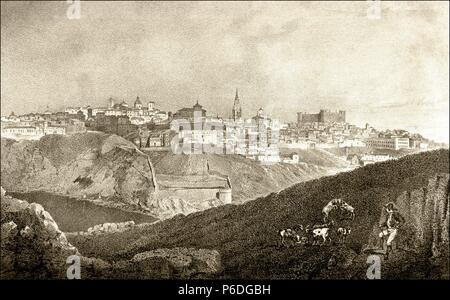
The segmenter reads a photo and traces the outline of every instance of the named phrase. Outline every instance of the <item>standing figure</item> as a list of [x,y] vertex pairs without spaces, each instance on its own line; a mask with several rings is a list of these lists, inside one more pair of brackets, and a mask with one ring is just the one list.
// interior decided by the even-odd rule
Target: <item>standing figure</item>
[[383,207],[384,216],[380,225],[381,231],[379,234],[381,248],[384,249],[384,241],[387,237],[386,246],[387,244],[386,254],[386,258],[388,258],[389,254],[393,251],[392,244],[398,233],[398,229],[405,221],[404,217],[399,213],[398,208],[395,207],[394,203],[390,202]]

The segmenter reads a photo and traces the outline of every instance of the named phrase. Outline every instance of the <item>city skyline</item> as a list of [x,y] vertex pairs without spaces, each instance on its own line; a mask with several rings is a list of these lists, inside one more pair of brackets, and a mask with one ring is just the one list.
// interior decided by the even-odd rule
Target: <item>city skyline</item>
[[[321,108],[347,110],[349,122],[358,125],[368,123],[380,129],[400,128],[419,133],[436,141],[448,143],[448,22],[448,3],[381,3],[381,17],[377,21],[367,18],[367,3],[246,3],[81,3],[81,19],[72,21],[66,18],[67,3],[2,3],[2,115],[13,110],[16,114],[45,110],[47,106],[56,111],[68,106],[86,105],[101,106],[112,96],[131,102],[138,96],[145,101],[155,101],[162,110],[172,111],[195,104],[197,100],[210,111],[229,118],[233,102],[235,88],[239,88],[243,115],[250,117],[262,106],[269,115],[290,122],[295,121],[297,111],[314,112]],[[213,23],[207,16],[216,15]],[[392,30],[401,26],[403,31]]]

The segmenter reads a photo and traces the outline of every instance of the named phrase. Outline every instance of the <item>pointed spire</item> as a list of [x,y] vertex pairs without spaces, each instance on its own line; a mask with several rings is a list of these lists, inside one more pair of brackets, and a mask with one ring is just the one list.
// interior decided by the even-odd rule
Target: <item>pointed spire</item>
[[236,93],[233,106],[232,113],[232,117],[235,121],[236,120],[241,118],[241,108],[240,101],[238,93],[238,89],[236,87]]

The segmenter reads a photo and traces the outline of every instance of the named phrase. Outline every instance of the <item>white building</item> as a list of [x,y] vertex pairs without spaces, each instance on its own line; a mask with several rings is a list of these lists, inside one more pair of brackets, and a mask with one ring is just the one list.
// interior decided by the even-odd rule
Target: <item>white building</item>
[[1,133],[1,137],[13,139],[18,140],[37,140],[46,135],[53,134],[66,135],[66,127],[64,126],[49,125],[46,123],[40,124],[36,123],[35,125],[31,126],[27,124],[21,123],[17,125],[10,125],[2,126]]
[[283,161],[285,163],[294,164],[298,164],[299,162],[299,155],[296,153],[292,153],[294,154],[291,154],[290,158],[284,158]]
[[424,151],[428,150],[429,146],[429,145],[428,143],[420,142],[419,144],[419,148],[420,150],[424,150]]
[[43,129],[44,135],[54,134],[65,135],[66,133],[66,128],[63,126],[57,126],[51,125],[53,126],[44,125]]
[[206,144],[211,144],[216,145],[220,142],[221,143],[223,143],[223,132],[216,130],[181,130],[179,133],[179,139],[183,139],[185,143]]
[[151,122],[159,123],[164,122],[168,120],[168,114],[155,108],[155,102],[150,101],[147,106],[144,106],[138,96],[134,103],[133,107],[129,107],[127,103],[124,101],[114,104],[114,100],[110,97],[108,107],[102,107],[92,108],[88,105],[83,107],[67,107],[65,110],[66,113],[71,114],[77,114],[80,110],[87,118],[90,111],[94,118],[98,113],[103,113],[107,116],[128,116],[130,119],[132,124],[139,125]]
[[409,143],[410,145],[409,138],[395,137],[391,137],[389,138],[370,138],[365,140],[367,147],[370,147],[380,149],[391,149],[395,150],[404,149],[408,149],[410,148]]
[[363,141],[356,139],[347,139],[349,140],[344,140],[344,141],[339,143],[338,145],[340,148],[349,147],[366,147],[366,145]]
[[66,113],[71,114],[77,114],[79,110],[80,112],[82,109],[82,107],[67,107],[65,110]]
[[259,155],[257,156],[257,160],[262,164],[273,164],[281,162],[281,159],[279,155],[277,154],[267,154],[263,155]]
[[360,159],[361,162],[363,166],[379,162],[387,161],[392,159],[394,158],[389,155],[379,154],[380,155],[368,154],[364,154]]
[[30,140],[37,140],[44,136],[44,132],[42,128],[34,126],[7,126],[1,129],[1,137],[4,138],[8,138],[17,140],[21,140],[25,139]]

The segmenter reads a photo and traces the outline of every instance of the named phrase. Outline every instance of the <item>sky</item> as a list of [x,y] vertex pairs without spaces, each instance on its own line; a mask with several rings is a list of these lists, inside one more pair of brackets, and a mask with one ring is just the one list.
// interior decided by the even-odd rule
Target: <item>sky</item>
[[353,2],[80,2],[80,19],[68,19],[66,13],[70,5],[66,1],[50,2],[1,2],[1,102],[2,116],[13,111],[17,114],[47,110],[58,111],[67,106],[105,106],[109,96],[132,104],[137,95],[145,102],[154,101],[161,110],[175,111],[180,108],[191,106],[198,100],[211,116],[230,117],[235,91],[238,87],[244,117],[252,117],[261,106],[270,117],[295,122],[297,112],[316,112],[320,109],[346,110],[348,122],[361,126],[367,123],[379,129],[406,129],[441,142],[449,142],[449,2],[380,2],[380,18],[369,18],[371,2]]

